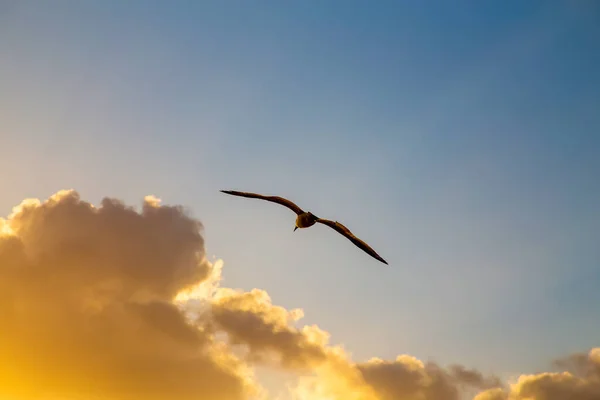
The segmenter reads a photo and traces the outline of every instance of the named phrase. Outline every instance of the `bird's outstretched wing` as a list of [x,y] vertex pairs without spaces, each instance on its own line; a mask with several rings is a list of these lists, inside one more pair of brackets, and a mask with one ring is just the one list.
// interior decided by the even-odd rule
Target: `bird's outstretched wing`
[[277,196],[267,196],[248,192],[244,192],[228,190],[221,190],[221,192],[232,195],[251,198],[255,198],[264,200],[280,204],[294,211],[297,215],[304,213],[304,211],[294,203],[284,198]]
[[316,222],[326,225],[332,228],[349,239],[351,241],[358,247],[376,259],[386,264],[389,264],[380,256],[367,244],[363,241],[357,237],[346,227],[340,223],[336,221],[335,222],[330,220],[324,219],[319,218]]

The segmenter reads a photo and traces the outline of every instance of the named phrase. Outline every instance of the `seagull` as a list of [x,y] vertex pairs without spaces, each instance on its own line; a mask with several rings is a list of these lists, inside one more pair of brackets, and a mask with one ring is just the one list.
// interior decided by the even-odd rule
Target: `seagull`
[[299,228],[307,228],[312,226],[316,223],[320,223],[329,226],[350,240],[358,247],[374,258],[387,265],[388,263],[380,256],[367,244],[356,236],[345,226],[338,222],[320,218],[309,212],[304,211],[290,200],[277,196],[267,196],[259,194],[247,192],[243,192],[231,190],[221,190],[222,193],[237,196],[260,199],[280,204],[294,211],[297,215],[294,231]]

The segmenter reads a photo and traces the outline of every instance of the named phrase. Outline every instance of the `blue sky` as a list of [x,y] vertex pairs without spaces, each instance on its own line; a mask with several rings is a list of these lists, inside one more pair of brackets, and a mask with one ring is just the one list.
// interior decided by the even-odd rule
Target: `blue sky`
[[[0,1],[0,187],[0,209],[5,216],[25,197],[46,197],[60,189],[74,188],[93,203],[108,195],[138,205],[147,193],[186,207],[204,223],[208,254],[225,260],[225,283],[233,287],[266,289],[278,305],[305,310],[307,323],[315,323],[332,333],[332,343],[343,343],[357,359],[394,357],[402,352],[444,363],[457,362],[502,374],[543,369],[552,358],[598,345],[600,198],[600,7],[593,1],[413,2],[260,2],[58,1],[54,2]],[[370,244],[391,264],[383,267],[325,226],[292,233],[295,215],[283,207],[221,195],[219,189],[236,189],[286,196],[317,215],[341,221]]]

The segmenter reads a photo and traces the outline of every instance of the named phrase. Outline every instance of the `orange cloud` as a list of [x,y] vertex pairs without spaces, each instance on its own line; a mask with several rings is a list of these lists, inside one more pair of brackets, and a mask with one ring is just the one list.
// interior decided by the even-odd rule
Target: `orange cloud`
[[220,289],[211,303],[211,309],[214,322],[229,335],[230,343],[247,345],[250,355],[254,362],[265,362],[269,364],[269,360],[280,364],[282,368],[295,369],[309,369],[326,360],[328,335],[317,327],[306,326],[300,330],[294,328],[289,324],[302,317],[302,313],[297,310],[288,311],[281,307],[272,305],[268,294],[261,290],[255,289],[249,292],[241,292],[228,289]]
[[267,292],[257,289],[247,292],[220,287],[222,262],[211,263],[206,260],[201,223],[185,213],[182,207],[164,206],[153,195],[145,198],[140,211],[114,199],[104,199],[98,207],[82,200],[75,191],[61,191],[44,201],[26,200],[0,223],[0,395],[19,400],[39,398],[129,400],[198,399],[233,400],[270,398],[254,377],[254,367],[265,366],[296,374],[299,378],[288,394],[291,400],[460,400],[467,393],[477,393],[473,400],[600,400],[600,349],[559,359],[555,363],[563,372],[521,376],[512,386],[461,365],[442,366],[402,354],[394,360],[373,359],[355,363],[343,347],[330,345],[329,333],[315,326],[295,327],[303,315],[302,310],[288,310],[273,304]]
[[154,199],[145,202],[140,213],[114,199],[104,199],[98,208],[80,199],[75,191],[61,191],[44,202],[24,201],[3,224],[7,228],[0,240],[0,313],[2,324],[0,331],[0,394],[25,399],[54,395],[58,398],[91,397],[117,399],[197,399],[200,394],[212,399],[244,399],[258,390],[246,365],[223,348],[216,345],[214,337],[200,327],[190,324],[172,301],[177,292],[209,277],[211,266],[205,259],[200,223],[189,217],[178,207],[159,206]]

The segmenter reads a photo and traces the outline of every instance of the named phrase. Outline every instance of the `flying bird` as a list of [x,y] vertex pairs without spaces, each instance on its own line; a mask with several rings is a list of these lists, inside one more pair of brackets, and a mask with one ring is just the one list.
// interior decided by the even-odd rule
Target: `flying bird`
[[368,254],[383,263],[389,264],[380,256],[367,244],[356,236],[347,228],[339,222],[320,218],[309,212],[304,211],[290,200],[277,196],[267,196],[253,193],[228,190],[221,190],[222,193],[243,197],[260,199],[280,204],[294,211],[297,215],[294,231],[299,228],[307,228],[312,226],[316,223],[320,223],[329,226],[344,236]]

